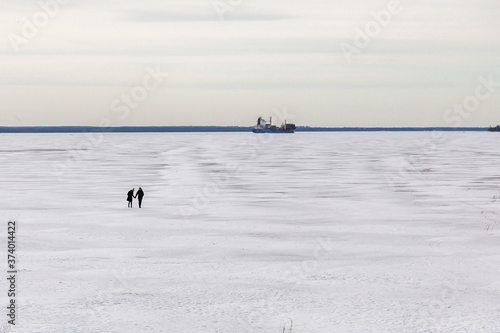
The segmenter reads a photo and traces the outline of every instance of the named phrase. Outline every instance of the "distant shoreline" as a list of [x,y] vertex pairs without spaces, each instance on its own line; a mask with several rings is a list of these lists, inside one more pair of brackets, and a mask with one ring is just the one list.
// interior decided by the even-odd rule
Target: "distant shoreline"
[[[193,132],[251,132],[252,127],[230,126],[133,126],[111,127],[75,126],[36,126],[14,127],[0,126],[0,133],[78,133],[93,132],[116,133],[158,133]],[[316,127],[298,126],[295,132],[377,132],[381,131],[400,132],[409,131],[407,132],[426,131],[487,131],[487,127]]]
[[[14,127],[0,126],[0,133],[79,133],[92,132],[115,133],[154,133],[197,132],[251,132],[252,127],[230,126],[132,126],[110,127],[76,126],[36,126]],[[316,127],[298,126],[295,132],[377,132],[381,131],[400,132],[409,131],[407,132],[428,131],[487,131],[487,127]]]

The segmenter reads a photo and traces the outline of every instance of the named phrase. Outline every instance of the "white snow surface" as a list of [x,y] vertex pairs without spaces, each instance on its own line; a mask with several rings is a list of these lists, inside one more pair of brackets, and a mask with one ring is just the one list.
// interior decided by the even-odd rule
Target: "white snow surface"
[[[0,266],[7,272],[7,221],[17,221],[17,320],[10,332],[127,332],[220,333],[257,332],[276,333],[355,332],[500,332],[500,134],[484,132],[439,132],[299,133],[291,135],[260,135],[249,133],[13,134],[0,134],[0,182],[3,194],[0,207],[3,230],[0,244],[5,256]],[[143,208],[127,209],[126,192],[140,186],[145,192]],[[6,324],[7,280],[0,284],[2,324]]]

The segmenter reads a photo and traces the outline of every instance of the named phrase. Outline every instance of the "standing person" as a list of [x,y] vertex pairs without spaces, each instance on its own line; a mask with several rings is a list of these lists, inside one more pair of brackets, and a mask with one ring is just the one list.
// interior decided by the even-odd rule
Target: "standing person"
[[134,198],[137,197],[138,199],[139,204],[139,208],[141,208],[142,202],[143,196],[144,198],[144,193],[141,187],[139,187],[139,189],[134,197]]
[[133,193],[135,188],[134,188],[128,192],[127,195],[128,207],[131,208],[132,208],[132,203],[134,195]]

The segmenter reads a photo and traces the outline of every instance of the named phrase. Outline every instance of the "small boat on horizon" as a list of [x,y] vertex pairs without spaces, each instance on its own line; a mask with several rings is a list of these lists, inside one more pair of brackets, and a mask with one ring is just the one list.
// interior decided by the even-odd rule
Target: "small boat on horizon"
[[274,125],[272,125],[272,117],[270,117],[269,124],[267,124],[265,120],[261,117],[259,117],[257,123],[252,130],[253,133],[294,133],[294,132],[296,128],[295,124],[287,124],[285,119],[284,125],[283,123],[281,127],[278,127]]
[[488,131],[493,132],[500,132],[500,125],[495,126],[497,127],[491,127],[491,125],[488,129]]

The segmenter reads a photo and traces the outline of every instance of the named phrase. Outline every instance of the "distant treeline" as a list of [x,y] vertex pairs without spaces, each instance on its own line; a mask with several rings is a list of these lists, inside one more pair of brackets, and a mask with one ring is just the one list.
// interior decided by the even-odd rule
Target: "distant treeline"
[[[31,127],[0,127],[0,133],[77,133],[88,132],[127,133],[134,132],[138,133],[157,132],[251,132],[252,127],[228,126],[135,126],[113,127],[70,126],[46,126],[42,127],[36,126]],[[387,131],[401,132],[404,131],[486,131],[488,128],[478,127],[345,127],[341,128],[337,127],[318,127],[298,126],[295,132],[364,132]]]

